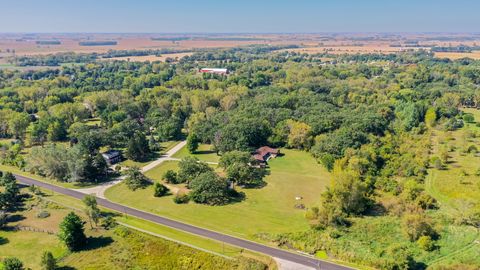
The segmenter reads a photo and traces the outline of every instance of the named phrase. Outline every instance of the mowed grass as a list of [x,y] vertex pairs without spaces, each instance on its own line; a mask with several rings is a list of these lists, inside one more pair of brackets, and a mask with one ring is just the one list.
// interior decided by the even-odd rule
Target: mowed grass
[[[72,254],[62,245],[57,236],[59,224],[68,212],[74,211],[81,216],[83,220],[87,220],[82,209],[84,208],[83,203],[79,200],[56,193],[50,193],[43,190],[44,196],[41,202],[32,198],[25,201],[25,209],[12,214],[13,216],[6,230],[0,230],[0,269],[2,269],[1,260],[7,257],[17,257],[23,262],[25,267],[33,269],[40,269],[41,257],[44,251],[50,251],[59,260],[60,267],[79,269],[130,269],[139,265],[143,265],[144,269],[156,265],[158,258],[150,259],[151,255],[157,252],[170,251],[158,255],[164,260],[168,260],[173,268],[177,258],[186,254],[197,259],[197,265],[209,264],[214,263],[209,269],[221,268],[226,269],[234,269],[233,261],[213,255],[217,253],[232,258],[240,256],[245,256],[257,259],[267,264],[271,262],[268,257],[197,236],[132,217],[117,215],[117,220],[123,224],[160,235],[177,242],[186,243],[194,247],[189,247],[142,233],[133,232],[126,235],[118,235],[111,231],[106,231],[100,228],[91,229],[89,224],[85,223],[85,231],[90,240],[86,249]],[[53,232],[53,235],[46,232],[16,231],[7,229],[19,225]],[[48,211],[50,216],[46,218],[38,218],[37,214],[41,211]],[[109,210],[102,209],[105,214]]]
[[[475,175],[477,170],[480,169],[480,157],[473,153],[463,153],[463,150],[474,144],[480,150],[480,127],[476,127],[476,123],[465,123],[465,126],[461,129],[449,132],[440,130],[435,130],[432,140],[433,150],[433,156],[438,156],[442,148],[448,147],[453,149],[449,154],[449,161],[445,169],[439,170],[440,169],[430,168],[426,183],[427,191],[438,200],[442,206],[446,206],[450,210],[462,211],[471,204],[480,204],[480,177]],[[477,123],[480,122],[480,111],[473,109],[465,109],[465,112],[472,113],[475,118]],[[465,136],[470,132],[478,133],[476,137]]]
[[213,145],[205,144],[200,144],[198,149],[195,153],[191,154],[188,150],[186,146],[181,149],[176,153],[172,156],[175,158],[179,158],[180,159],[188,156],[192,156],[196,157],[201,160],[207,162],[219,162],[220,156],[217,155],[215,151],[212,150]]
[[172,148],[177,144],[180,142],[176,141],[168,141],[166,142],[162,142],[160,143],[161,149],[161,151],[159,151],[152,153],[150,158],[145,161],[136,161],[130,160],[128,159],[121,162],[120,165],[130,167],[136,167],[141,168],[147,165],[153,161],[159,158],[163,154]]
[[[106,190],[106,197],[111,200],[150,212],[199,226],[251,239],[255,238],[255,234],[264,232],[275,233],[293,232],[308,229],[308,223],[304,217],[304,210],[295,209],[296,204],[302,203],[306,206],[318,205],[321,193],[329,183],[330,177],[329,173],[311,157],[308,153],[294,150],[284,150],[285,156],[270,160],[270,174],[266,178],[267,185],[263,188],[253,189],[236,188],[245,193],[246,199],[243,201],[223,206],[207,206],[191,202],[185,205],[172,203],[173,196],[158,198],[153,196],[153,186],[131,192],[123,183]],[[158,182],[165,170],[174,166],[173,162],[161,164],[146,175]],[[294,198],[300,195],[303,199],[298,201]]]

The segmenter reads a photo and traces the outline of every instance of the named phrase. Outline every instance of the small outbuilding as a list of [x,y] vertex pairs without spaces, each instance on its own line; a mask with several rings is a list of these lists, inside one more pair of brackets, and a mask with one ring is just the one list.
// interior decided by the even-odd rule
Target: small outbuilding
[[112,165],[122,161],[122,155],[120,151],[116,150],[110,150],[103,153],[102,152],[102,157],[104,158],[108,165]]
[[227,75],[229,73],[227,68],[203,68],[199,70],[201,71],[199,72],[204,73],[210,73],[214,74]]

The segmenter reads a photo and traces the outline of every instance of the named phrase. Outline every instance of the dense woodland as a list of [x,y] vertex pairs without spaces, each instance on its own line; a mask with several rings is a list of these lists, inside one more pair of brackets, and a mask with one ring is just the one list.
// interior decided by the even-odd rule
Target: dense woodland
[[[451,131],[461,128],[469,119],[459,108],[480,106],[480,62],[467,59],[456,60],[436,59],[428,52],[409,52],[387,55],[308,55],[284,52],[272,54],[272,47],[253,47],[198,52],[175,63],[94,62],[48,70],[24,71],[0,70],[0,138],[16,140],[1,143],[1,163],[64,182],[95,182],[106,177],[107,166],[100,154],[100,149],[124,148],[133,160],[141,160],[162,141],[175,140],[188,136],[192,141],[211,144],[222,157],[223,168],[231,170],[228,178],[241,179],[243,185],[262,178],[262,171],[247,171],[243,177],[234,174],[246,168],[230,167],[229,157],[249,162],[247,153],[260,146],[285,147],[307,151],[332,173],[332,184],[322,195],[322,205],[309,206],[306,216],[312,224],[312,231],[289,235],[264,235],[270,239],[311,252],[325,250],[342,259],[385,269],[422,269],[427,266],[419,259],[437,251],[435,242],[443,236],[438,224],[457,224],[480,228],[480,201],[472,202],[464,214],[441,212],[435,198],[425,192],[425,179],[431,166],[441,167],[448,162],[448,153],[432,157],[430,137],[433,128]],[[334,239],[359,232],[351,231],[358,217],[379,217],[371,222],[400,225],[411,245],[391,247],[369,257],[361,256],[345,250]],[[194,202],[212,204],[229,203],[224,189],[226,180],[196,161],[183,160],[193,165],[172,177],[172,181],[188,182],[196,191],[192,196]],[[230,75],[198,74],[198,69],[205,66],[229,68]],[[479,266],[460,265],[458,269],[474,269]],[[97,125],[89,125],[90,119],[100,119]],[[199,167],[197,171],[188,173],[192,166]],[[203,192],[213,186],[219,186],[213,191]],[[320,243],[312,243],[310,239],[320,239]]]

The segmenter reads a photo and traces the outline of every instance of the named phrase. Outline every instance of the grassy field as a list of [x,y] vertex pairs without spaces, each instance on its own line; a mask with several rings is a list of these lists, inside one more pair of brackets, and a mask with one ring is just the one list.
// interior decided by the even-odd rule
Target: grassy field
[[176,153],[172,156],[175,158],[181,158],[179,159],[189,156],[193,156],[198,158],[203,161],[208,162],[218,162],[220,158],[221,157],[216,154],[216,152],[212,150],[212,146],[207,144],[200,144],[198,149],[195,154],[190,154],[187,149],[186,146],[181,149]]
[[[71,211],[75,211],[85,220],[82,202],[73,198],[54,193],[52,194],[44,191],[44,198],[40,201],[35,198],[28,199],[25,204],[24,210],[14,213],[6,230],[0,231],[0,261],[4,258],[14,256],[19,258],[25,266],[34,269],[40,269],[40,262],[42,253],[47,250],[52,252],[56,258],[61,258],[59,264],[64,269],[131,269],[137,267],[144,270],[154,265],[164,265],[170,269],[196,269],[201,265],[203,269],[238,269],[239,262],[232,258],[253,258],[268,264],[272,263],[271,258],[234,247],[162,226],[131,217],[117,216],[118,221],[127,226],[131,226],[162,236],[159,238],[120,226],[119,229],[107,231],[100,228],[90,229],[89,224],[85,225],[86,233],[89,238],[89,243],[85,249],[79,252],[71,253],[61,244],[56,235],[58,231],[58,225],[66,214]],[[16,225],[24,226],[44,230],[44,232],[20,231],[7,230]],[[41,219],[36,216],[41,211],[48,211],[51,216]],[[216,256],[217,253],[233,259]],[[186,262],[177,258],[189,258]],[[177,243],[186,243],[192,247]],[[271,269],[276,269],[273,263]]]
[[[480,157],[473,153],[464,153],[465,149],[473,145],[480,149],[480,127],[476,127],[476,123],[465,123],[464,127],[458,130],[450,132],[439,130],[435,130],[435,134],[432,139],[433,151],[433,155],[439,156],[442,148],[450,148],[449,157],[449,161],[445,169],[430,169],[426,184],[427,190],[433,196],[448,210],[456,210],[462,212],[471,204],[480,204],[480,177],[476,176],[476,172],[480,167]],[[466,109],[465,111],[474,115],[477,123],[480,122],[480,111],[473,109]],[[473,136],[470,134],[478,134]]]
[[[55,234],[58,232],[58,224],[69,211],[68,209],[61,208],[46,202],[42,203],[34,200],[28,200],[25,205],[25,211],[20,211],[12,214],[10,218],[11,222],[7,224],[6,230],[0,230],[0,238],[5,240],[0,242],[0,260],[7,257],[14,256],[22,260],[26,267],[34,269],[39,269],[41,256],[44,251],[51,251],[56,258],[65,256],[68,252],[64,246],[60,242]],[[15,231],[8,229],[18,225],[38,229],[45,230],[45,232],[19,231]],[[50,213],[49,217],[41,219],[36,216],[40,211],[46,211]],[[53,234],[46,233],[48,231]]]
[[[185,205],[178,205],[172,202],[172,196],[157,198],[153,197],[153,186],[132,192],[122,183],[107,190],[106,195],[110,200],[128,205],[157,214],[226,233],[252,239],[256,233],[267,232],[276,233],[297,231],[308,229],[308,224],[304,216],[304,210],[299,210],[294,207],[296,203],[302,203],[308,206],[319,204],[321,190],[322,192],[328,184],[330,176],[328,172],[315,161],[308,153],[292,150],[284,150],[285,156],[270,160],[270,175],[266,177],[267,186],[257,189],[238,189],[247,195],[244,201],[223,206],[208,206],[192,203]],[[168,168],[172,168],[176,163],[163,163],[146,175],[157,181],[161,176],[162,172]],[[295,201],[296,196],[304,197],[301,201]]]
[[452,60],[455,60],[463,58],[469,58],[476,59],[476,60],[480,59],[480,51],[474,51],[470,53],[466,52],[460,53],[462,52],[437,52],[433,55],[438,58],[448,58]]

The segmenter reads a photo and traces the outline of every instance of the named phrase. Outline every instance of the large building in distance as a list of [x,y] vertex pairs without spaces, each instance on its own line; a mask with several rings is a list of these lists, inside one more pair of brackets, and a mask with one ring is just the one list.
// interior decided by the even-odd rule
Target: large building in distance
[[210,73],[224,75],[228,74],[228,69],[224,68],[203,68],[199,70],[201,71],[199,72],[204,73]]

